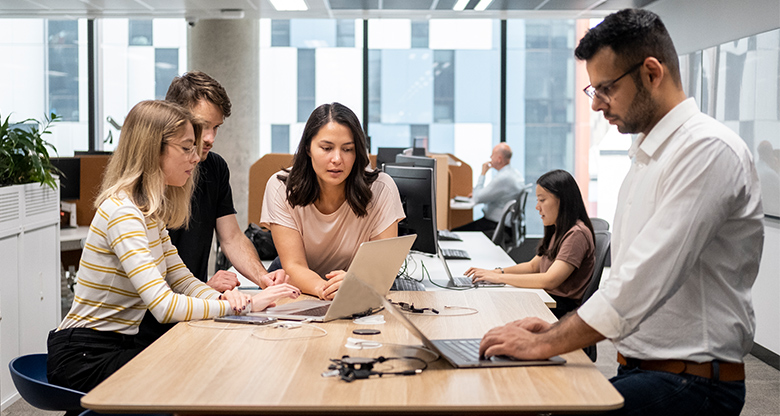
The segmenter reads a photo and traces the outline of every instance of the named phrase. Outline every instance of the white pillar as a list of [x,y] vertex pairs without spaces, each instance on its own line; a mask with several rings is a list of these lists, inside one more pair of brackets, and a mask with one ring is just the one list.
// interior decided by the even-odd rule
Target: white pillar
[[250,166],[260,157],[259,134],[259,21],[255,19],[221,20],[199,20],[188,31],[188,69],[203,71],[218,81],[226,90],[232,104],[232,113],[219,130],[213,149],[227,161],[230,169],[234,205],[237,211],[239,226],[245,228],[247,224],[248,199],[248,174]]

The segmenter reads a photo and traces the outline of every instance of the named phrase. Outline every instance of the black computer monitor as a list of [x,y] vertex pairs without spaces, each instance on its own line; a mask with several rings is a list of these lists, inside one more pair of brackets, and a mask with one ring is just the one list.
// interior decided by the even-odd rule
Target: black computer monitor
[[74,157],[56,157],[50,159],[52,165],[59,169],[61,173],[60,178],[60,198],[62,201],[73,200],[78,200],[80,196],[80,158]]
[[409,156],[401,154],[397,154],[395,158],[395,163],[397,164],[413,166],[418,167],[428,167],[434,170],[435,175],[436,159],[424,156]]
[[385,165],[385,172],[394,179],[400,195],[406,217],[398,225],[398,235],[418,234],[411,250],[437,255],[437,239],[436,212],[433,169],[429,167],[419,167],[395,165]]
[[395,162],[396,155],[400,154],[407,148],[397,147],[379,147],[377,150],[377,169],[383,169],[384,164],[391,164]]

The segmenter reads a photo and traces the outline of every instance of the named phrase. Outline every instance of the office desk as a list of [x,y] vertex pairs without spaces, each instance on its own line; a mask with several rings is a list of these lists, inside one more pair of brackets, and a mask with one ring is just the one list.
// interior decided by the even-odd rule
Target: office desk
[[[411,412],[448,414],[507,413],[566,411],[598,411],[619,408],[624,400],[580,350],[564,355],[568,363],[562,366],[479,369],[454,369],[444,360],[433,361],[423,373],[413,376],[387,376],[348,383],[335,377],[323,378],[331,359],[345,355],[370,357],[408,355],[410,348],[400,351],[390,343],[420,345],[398,322],[386,315],[388,322],[382,325],[356,325],[349,319],[316,325],[327,330],[327,336],[305,340],[267,341],[251,335],[258,328],[247,324],[229,331],[224,324],[207,321],[179,324],[82,399],[83,406],[101,412],[134,412],[306,414],[317,413],[344,414],[385,414]],[[476,314],[461,316],[409,316],[431,338],[462,337],[481,337],[489,328],[527,316],[538,316],[553,322],[554,317],[535,294],[522,293],[478,291],[443,292],[396,292],[389,294],[391,299],[444,309],[444,305],[468,306],[480,310]],[[348,350],[344,344],[354,328],[379,328],[382,333],[373,337],[359,336],[384,343],[382,349]],[[301,331],[265,328],[258,331]],[[399,361],[389,361],[386,365],[401,366]]]
[[[490,269],[497,267],[508,267],[516,264],[512,258],[498,246],[492,243],[482,232],[476,231],[472,232],[456,232],[464,241],[439,241],[441,248],[463,249],[469,253],[471,260],[446,260],[452,276],[462,276],[467,269],[471,267]],[[412,256],[413,262],[407,265],[411,276],[418,280],[424,277],[422,270],[424,265],[431,278],[436,284],[430,282],[426,276],[422,283],[429,290],[447,290],[440,287],[446,286],[448,279],[441,260],[436,257],[414,252]],[[507,286],[499,288],[495,287],[477,288],[470,291],[507,291],[536,293],[548,307],[553,308],[557,305],[555,301],[544,289],[531,289]]]

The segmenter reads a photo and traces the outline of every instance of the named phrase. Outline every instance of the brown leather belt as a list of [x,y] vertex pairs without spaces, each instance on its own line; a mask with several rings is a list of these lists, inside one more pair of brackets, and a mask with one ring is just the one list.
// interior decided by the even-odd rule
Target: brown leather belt
[[691,361],[677,360],[642,360],[624,357],[621,353],[618,353],[617,361],[622,365],[632,368],[639,368],[643,370],[667,372],[677,374],[684,373],[719,381],[741,381],[745,380],[745,376],[744,363],[731,363],[719,361],[714,361],[702,363],[696,363]]

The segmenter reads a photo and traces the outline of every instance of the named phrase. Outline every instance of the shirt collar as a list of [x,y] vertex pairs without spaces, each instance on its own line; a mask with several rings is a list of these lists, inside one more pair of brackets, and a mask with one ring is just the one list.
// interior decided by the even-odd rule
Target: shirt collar
[[694,98],[688,98],[676,106],[665,115],[651,130],[647,135],[640,133],[629,150],[629,156],[633,159],[640,151],[652,159],[655,152],[659,148],[665,143],[680,126],[693,116],[700,112]]

